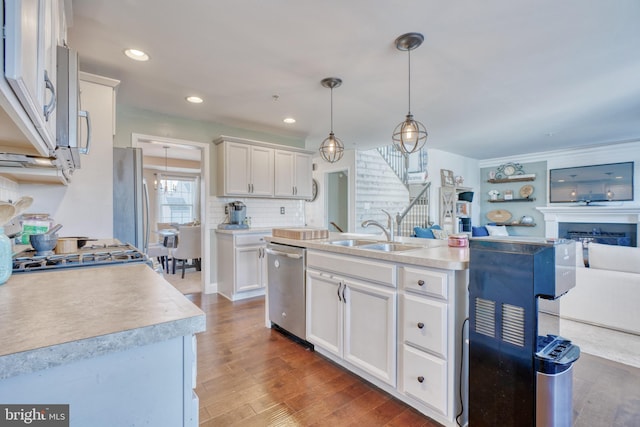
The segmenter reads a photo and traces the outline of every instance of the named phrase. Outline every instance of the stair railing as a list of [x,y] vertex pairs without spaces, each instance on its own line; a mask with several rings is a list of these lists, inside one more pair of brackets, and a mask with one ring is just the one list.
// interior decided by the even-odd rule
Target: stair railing
[[396,236],[412,236],[414,233],[414,227],[425,227],[429,226],[429,214],[430,194],[429,190],[432,183],[427,182],[415,198],[414,198],[403,212],[396,215]]

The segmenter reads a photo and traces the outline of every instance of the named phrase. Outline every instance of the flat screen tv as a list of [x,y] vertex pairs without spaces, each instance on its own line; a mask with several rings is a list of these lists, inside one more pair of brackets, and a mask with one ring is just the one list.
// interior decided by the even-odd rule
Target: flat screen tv
[[634,201],[634,162],[617,163],[593,165],[555,169],[549,170],[549,203],[561,203],[580,202],[588,204],[595,202]]

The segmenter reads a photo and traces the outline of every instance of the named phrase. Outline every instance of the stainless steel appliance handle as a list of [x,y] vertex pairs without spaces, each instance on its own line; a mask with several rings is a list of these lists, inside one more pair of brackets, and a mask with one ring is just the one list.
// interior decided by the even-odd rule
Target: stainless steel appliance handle
[[300,254],[288,253],[275,250],[268,248],[266,250],[267,254],[284,256],[295,259],[301,259],[303,256]]
[[80,117],[84,117],[86,119],[87,129],[87,135],[86,144],[84,148],[79,148],[79,150],[78,150],[80,154],[88,154],[89,152],[91,140],[91,122],[90,115],[89,111],[83,110],[82,110],[78,112],[78,116]]
[[55,88],[48,75],[46,69],[44,72],[45,88],[51,91],[51,99],[48,104],[44,105],[43,113],[47,122],[51,114],[54,110],[56,106],[56,93]]

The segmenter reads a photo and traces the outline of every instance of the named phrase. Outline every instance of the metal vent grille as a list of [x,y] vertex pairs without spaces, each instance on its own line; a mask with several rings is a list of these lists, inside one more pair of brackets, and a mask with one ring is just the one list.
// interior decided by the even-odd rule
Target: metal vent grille
[[475,330],[477,333],[492,337],[495,337],[495,301],[492,301],[480,298],[476,298],[475,303],[476,316],[475,321]]
[[525,340],[524,331],[524,325],[525,321],[524,318],[525,312],[524,308],[507,304],[502,304],[502,340],[509,343],[522,347],[524,347]]

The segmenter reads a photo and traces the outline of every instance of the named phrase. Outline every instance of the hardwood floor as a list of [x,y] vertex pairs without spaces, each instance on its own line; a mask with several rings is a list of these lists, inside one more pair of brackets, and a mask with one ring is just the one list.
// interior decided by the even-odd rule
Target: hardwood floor
[[[292,341],[276,331],[264,327],[264,302],[262,298],[233,302],[215,294],[209,295],[192,294],[187,296],[207,314],[207,331],[198,335],[198,374],[196,391],[200,399],[200,426],[207,426],[438,426],[439,424],[317,354]],[[580,360],[574,367],[574,426],[587,427],[640,426],[640,370],[583,353]]]

